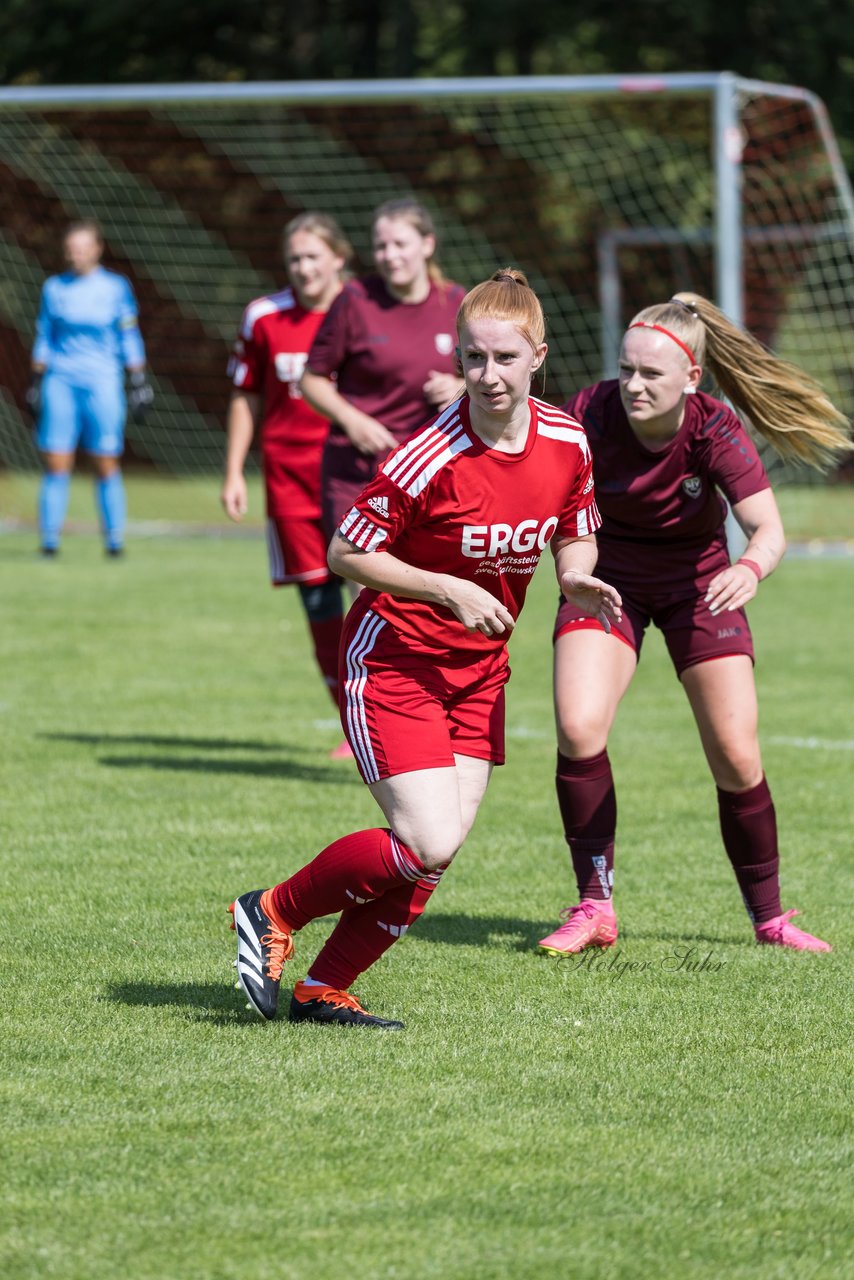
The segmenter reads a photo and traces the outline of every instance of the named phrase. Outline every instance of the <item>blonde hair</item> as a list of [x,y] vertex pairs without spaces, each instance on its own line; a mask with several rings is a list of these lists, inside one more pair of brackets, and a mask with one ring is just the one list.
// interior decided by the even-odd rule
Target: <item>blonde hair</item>
[[105,243],[104,233],[100,223],[95,218],[84,218],[69,223],[65,228],[62,239],[63,243],[67,240],[69,236],[78,232],[86,232],[92,235],[93,237],[100,246],[104,247]]
[[545,319],[540,300],[531,288],[524,273],[514,268],[508,267],[496,271],[490,279],[477,285],[468,292],[461,302],[457,317],[457,327],[458,333],[471,322],[483,319],[507,320],[514,324],[535,351],[543,343],[545,336]]
[[287,254],[289,240],[295,234],[301,231],[313,234],[319,237],[335,255],[343,259],[346,267],[353,258],[353,248],[337,222],[330,214],[314,211],[307,211],[292,218],[286,225],[282,234],[283,253]]
[[[404,197],[386,201],[375,208],[372,215],[371,226],[373,232],[380,219],[403,220],[407,222],[424,238],[432,236],[438,249],[438,234],[432,217],[426,208],[414,198]],[[427,263],[427,274],[432,283],[445,289],[449,284],[436,259],[436,248]]]
[[700,295],[679,292],[666,303],[653,305],[640,311],[631,322],[661,325],[693,351],[697,365],[707,367],[720,390],[783,459],[804,463],[821,470],[828,470],[852,449],[849,420],[837,409],[819,383],[798,366],[774,355],[747,331],[733,324],[719,308]]

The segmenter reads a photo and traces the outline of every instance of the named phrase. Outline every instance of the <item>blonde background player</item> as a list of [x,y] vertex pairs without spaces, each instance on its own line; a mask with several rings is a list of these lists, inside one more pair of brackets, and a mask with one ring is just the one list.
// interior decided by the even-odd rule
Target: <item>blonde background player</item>
[[[338,652],[343,615],[341,581],[329,570],[321,512],[321,461],[330,424],[303,399],[299,385],[312,342],[331,304],[340,292],[352,249],[335,220],[322,212],[306,212],[289,221],[282,236],[289,286],[280,292],[254,300],[245,310],[229,368],[233,384],[227,419],[227,449],[221,503],[228,517],[239,522],[246,514],[248,502],[244,467],[254,435],[260,428],[262,465],[265,487],[269,568],[272,586],[296,584],[310,629],[316,660],[325,684],[337,705]],[[346,742],[333,750],[333,757],[352,757]]]
[[[776,817],[760,754],[752,639],[744,608],[784,555],[785,537],[776,501],[756,449],[739,418],[719,400],[698,390],[705,367],[726,396],[782,456],[820,467],[838,460],[849,449],[847,421],[806,373],[774,356],[703,297],[682,294],[640,312],[627,328],[622,344],[618,378],[581,390],[565,408],[584,425],[592,452],[598,502],[602,515],[597,572],[620,592],[624,612],[609,634],[566,600],[557,615],[555,652],[555,693],[558,734],[557,792],[581,901],[561,914],[566,922],[539,944],[558,954],[612,945],[618,933],[611,897],[617,805],[606,741],[619,704],[635,673],[645,630],[651,621],[661,630],[694,715],[717,793],[722,839],[759,942],[801,950],[828,951],[828,944],[794,926],[781,905]],[[718,491],[723,493],[748,541],[743,556],[731,565],[724,528],[725,508]]]
[[456,313],[465,290],[445,277],[438,263],[438,234],[428,211],[414,199],[404,198],[383,203],[373,213],[371,231],[375,273],[348,283],[331,308],[313,343],[301,387],[307,399],[332,422],[324,453],[323,471],[324,519],[330,536],[385,457],[433,414],[446,407],[461,393],[461,382],[454,357]]
[[571,417],[530,397],[531,380],[546,356],[542,307],[522,274],[507,268],[465,295],[457,321],[466,394],[390,456],[341,523],[328,553],[334,570],[365,586],[345,621],[342,648],[341,718],[361,773],[388,825],[344,836],[275,888],[244,893],[230,906],[238,936],[237,976],[254,1009],[268,1019],[275,1015],[283,963],[294,954],[293,934],[314,918],[341,911],[339,922],[290,1001],[290,1020],[397,1027],[402,1024],[367,1013],[348,988],[416,921],[472,825],[494,765],[504,762],[504,686],[509,676],[506,648],[537,561],[550,544],[563,594],[607,629],[620,615],[618,592],[590,575],[596,559],[594,533],[599,524],[587,442]]

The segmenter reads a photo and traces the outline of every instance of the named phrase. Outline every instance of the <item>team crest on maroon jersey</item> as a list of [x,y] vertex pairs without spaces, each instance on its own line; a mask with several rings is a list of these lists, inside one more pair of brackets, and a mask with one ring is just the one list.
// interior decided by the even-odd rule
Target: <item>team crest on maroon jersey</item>
[[684,479],[682,483],[682,487],[684,491],[689,498],[695,498],[700,495],[702,488],[702,481],[700,477],[690,476]]
[[454,339],[452,334],[448,333],[437,333],[434,338],[436,350],[439,354],[447,356],[454,350]]

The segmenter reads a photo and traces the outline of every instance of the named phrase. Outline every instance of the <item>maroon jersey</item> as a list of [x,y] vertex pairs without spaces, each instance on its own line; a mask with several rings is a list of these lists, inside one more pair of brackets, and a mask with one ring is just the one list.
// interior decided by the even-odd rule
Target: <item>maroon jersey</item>
[[[590,453],[583,430],[569,415],[540,401],[529,399],[531,423],[523,452],[511,455],[488,447],[470,428],[468,397],[462,397],[390,456],[340,526],[340,534],[364,551],[387,550],[408,564],[475,582],[494,595],[516,619],[522,607],[529,582],[542,553],[554,535],[576,537],[595,532],[601,523],[594,496]],[[450,609],[432,603],[365,590],[358,603],[387,619],[412,653],[431,654],[453,662],[502,648],[508,637],[468,633]]]
[[622,582],[659,580],[677,564],[686,570],[707,568],[711,558],[726,552],[724,525],[726,508],[718,489],[731,505],[769,487],[767,475],[755,447],[737,416],[718,400],[701,392],[686,398],[684,420],[676,436],[662,449],[650,450],[637,438],[622,407],[617,380],[609,380],[581,390],[564,407],[583,424],[591,448],[598,506],[602,515],[597,573],[618,577]]
[[[443,287],[431,282],[429,295],[422,303],[406,304],[394,299],[379,276],[348,283],[333,304],[311,348],[308,365],[312,373],[337,377],[337,388],[349,402],[387,427],[402,443],[434,410],[425,400],[422,389],[431,370],[451,374],[455,372],[456,315],[465,290],[453,283]],[[352,448],[344,431],[333,423],[329,446]]]
[[262,396],[261,451],[268,483],[268,503],[273,514],[320,518],[320,475],[323,448],[330,424],[303,400],[299,384],[314,337],[326,313],[306,310],[297,301],[291,288],[257,299],[246,307],[228,369],[235,388]]

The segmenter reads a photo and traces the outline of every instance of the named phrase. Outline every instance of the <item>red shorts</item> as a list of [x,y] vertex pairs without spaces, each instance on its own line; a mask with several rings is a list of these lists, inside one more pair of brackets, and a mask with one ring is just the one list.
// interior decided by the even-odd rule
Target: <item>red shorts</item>
[[275,586],[304,583],[317,585],[331,580],[333,576],[327,565],[328,539],[325,535],[320,510],[320,464],[322,443],[311,448],[295,445],[288,449],[268,442],[263,447],[262,458],[265,487],[267,522],[267,543],[271,582]]
[[428,654],[417,654],[401,643],[391,623],[357,601],[345,619],[340,654],[339,683],[342,725],[366,784],[409,771],[453,766],[455,753],[504,764],[504,687],[510,674],[505,648],[465,664],[444,667]]
[[331,580],[333,576],[327,564],[327,543],[320,519],[267,516],[267,544],[271,583],[275,586],[298,583],[321,584]]
[[[617,588],[622,598],[622,618],[619,624],[612,624],[613,633],[632,648],[639,657],[645,632],[651,621],[661,631],[677,674],[698,663],[736,654],[745,654],[753,660],[754,652],[750,629],[745,612],[741,609],[713,616],[704,602],[708,582],[726,565],[718,565],[713,571],[680,584],[671,581],[657,589],[638,590],[637,584],[629,585],[604,572],[600,576]],[[600,624],[564,600],[558,608],[554,638],[578,629],[600,629]]]

